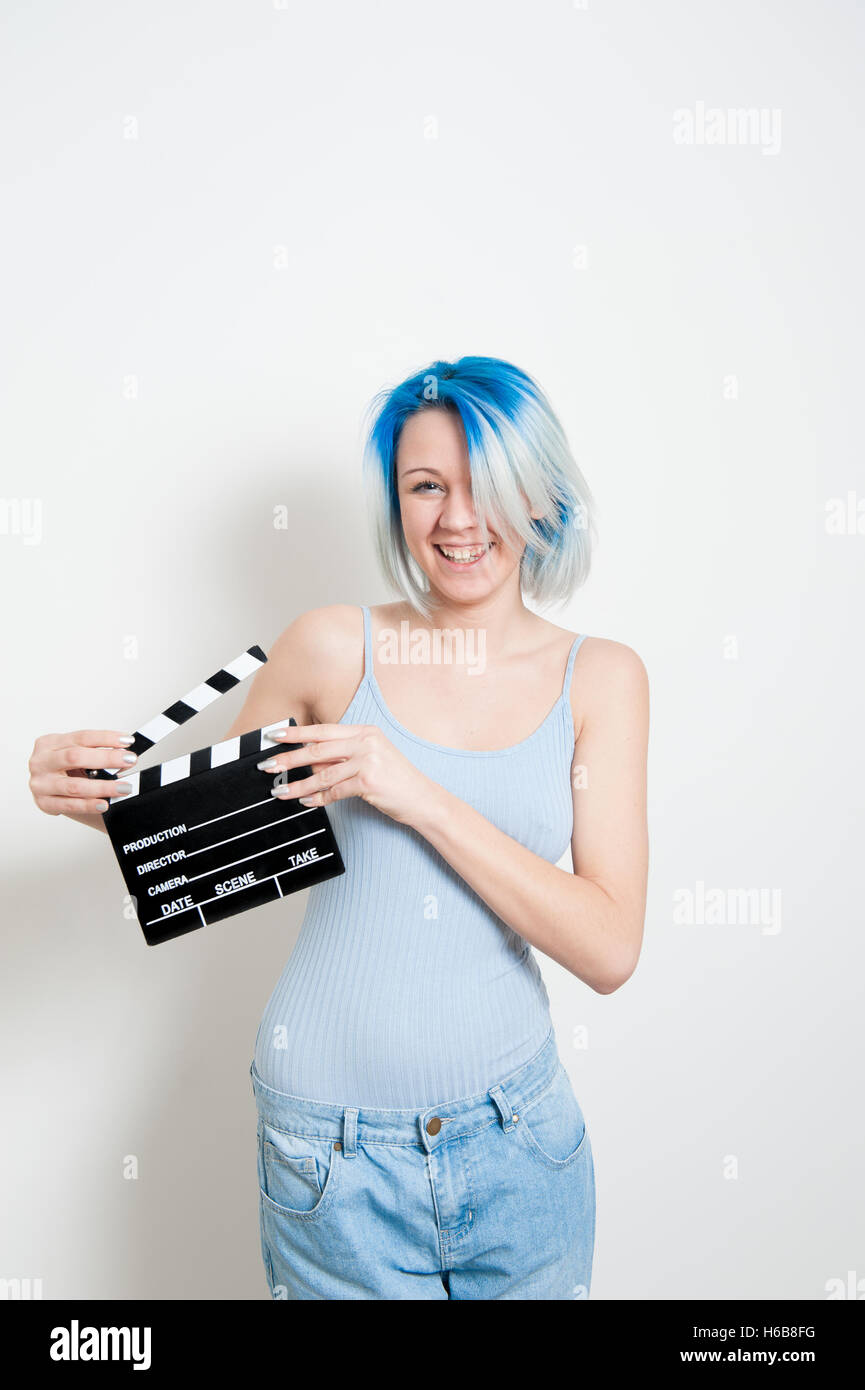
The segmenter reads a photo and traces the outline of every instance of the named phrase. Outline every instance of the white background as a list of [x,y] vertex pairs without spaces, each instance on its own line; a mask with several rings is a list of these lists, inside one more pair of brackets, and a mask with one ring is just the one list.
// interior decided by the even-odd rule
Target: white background
[[[602,998],[542,956],[559,1044],[590,1126],[599,1188],[593,1298],[820,1298],[851,1270],[865,1281],[862,1198],[862,535],[827,533],[827,503],[864,491],[860,427],[862,290],[862,13],[854,3],[589,2],[296,3],[6,3],[2,17],[2,496],[41,504],[39,536],[8,521],[0,538],[4,598],[2,1080],[0,1277],[41,1278],[44,1297],[264,1298],[249,1065],[260,1013],[296,938],[305,894],[151,950],[123,911],[123,883],[106,838],[33,807],[26,764],[37,734],[83,727],[133,728],[246,645],[271,643],[298,612],[326,603],[387,601],[365,528],[359,462],[363,410],[374,392],[441,356],[498,354],[529,370],[547,390],[600,504],[600,543],[590,582],[553,621],[634,646],[651,677],[651,880],[642,963],[624,989]],[[781,146],[676,144],[673,113],[698,106],[779,110]],[[780,892],[781,926],[677,924],[675,893],[706,888]],[[237,691],[160,747],[158,761],[224,736],[243,699]],[[273,529],[278,505],[293,509],[290,531]],[[122,1179],[123,1156],[138,1156],[139,1180]]]

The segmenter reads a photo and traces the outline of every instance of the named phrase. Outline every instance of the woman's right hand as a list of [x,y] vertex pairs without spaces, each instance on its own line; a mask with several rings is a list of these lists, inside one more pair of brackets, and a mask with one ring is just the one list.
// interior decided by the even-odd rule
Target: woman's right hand
[[[87,776],[85,769],[132,770],[138,758],[128,753],[127,745],[131,738],[121,732],[101,730],[80,730],[72,733],[50,733],[37,737],[29,762],[31,794],[38,808],[48,815],[99,816],[107,809],[109,800],[126,794],[131,788],[129,783],[112,779],[94,779]],[[89,822],[102,826],[101,820]]]

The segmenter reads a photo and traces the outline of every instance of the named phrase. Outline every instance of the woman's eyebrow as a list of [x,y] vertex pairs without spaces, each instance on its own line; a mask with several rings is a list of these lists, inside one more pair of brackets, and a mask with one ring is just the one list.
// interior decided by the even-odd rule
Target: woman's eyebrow
[[401,476],[407,476],[412,473],[419,472],[429,473],[441,477],[442,475],[437,469],[424,466],[417,466],[417,467],[406,469],[401,471]]

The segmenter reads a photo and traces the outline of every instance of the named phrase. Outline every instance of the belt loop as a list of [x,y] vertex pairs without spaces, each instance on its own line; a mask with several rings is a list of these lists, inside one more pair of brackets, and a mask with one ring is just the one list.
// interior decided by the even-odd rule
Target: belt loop
[[357,1156],[356,1144],[358,1109],[345,1106],[344,1113],[343,1140],[343,1155],[347,1158],[352,1158]]
[[500,1084],[496,1084],[487,1093],[497,1106],[501,1116],[504,1130],[508,1132],[515,1128],[511,1106]]

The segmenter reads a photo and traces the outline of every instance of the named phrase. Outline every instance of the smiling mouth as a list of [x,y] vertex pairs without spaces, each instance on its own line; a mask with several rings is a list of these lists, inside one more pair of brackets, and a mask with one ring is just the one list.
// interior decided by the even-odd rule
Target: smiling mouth
[[491,541],[487,546],[479,545],[468,547],[447,547],[433,543],[435,549],[452,568],[466,569],[480,562],[496,543]]

